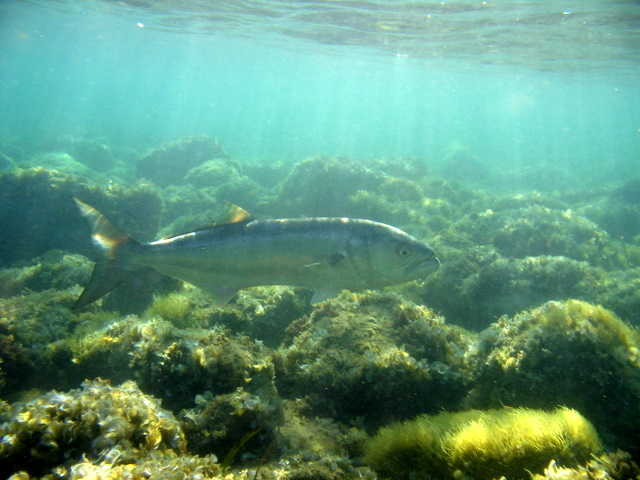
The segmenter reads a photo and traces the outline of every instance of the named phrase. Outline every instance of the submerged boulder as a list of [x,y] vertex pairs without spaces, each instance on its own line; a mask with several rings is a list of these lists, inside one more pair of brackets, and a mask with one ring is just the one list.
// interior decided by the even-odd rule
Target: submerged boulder
[[355,416],[361,417],[370,425],[379,425],[394,418],[408,418],[422,412],[433,412],[456,405],[464,395],[469,377],[464,362],[464,353],[471,340],[464,330],[446,324],[443,319],[427,308],[411,304],[391,294],[369,293],[350,293],[317,304],[311,314],[292,323],[288,330],[290,337],[276,359],[278,388],[283,396],[299,397],[303,391],[314,414],[347,420]]
[[228,158],[220,143],[217,139],[205,136],[192,136],[168,143],[145,153],[137,162],[137,173],[139,177],[146,178],[163,187],[169,185],[182,183],[184,177],[189,170],[200,165],[208,160],[220,158]]
[[179,423],[171,413],[161,408],[159,401],[142,393],[134,382],[126,382],[117,387],[112,387],[109,383],[98,379],[94,382],[84,381],[81,388],[65,392],[52,391],[25,403],[15,403],[5,417],[6,421],[0,425],[0,436],[3,440],[0,450],[0,473],[4,478],[20,470],[32,476],[39,476],[66,462],[82,461],[103,462],[110,464],[127,464],[146,457],[153,452],[186,453],[186,441]]
[[90,233],[86,223],[78,213],[70,197],[75,196],[97,208],[124,230],[140,240],[151,240],[159,229],[163,201],[156,186],[141,182],[127,187],[116,184],[105,185],[92,182],[84,178],[54,170],[39,167],[0,173],[0,223],[6,234],[0,244],[0,265],[8,266],[43,254],[51,249],[61,249],[93,257],[94,252],[91,244]]
[[366,446],[366,458],[382,478],[406,479],[417,478],[446,479],[457,478],[472,478],[480,480],[489,480],[497,478],[528,478],[531,473],[541,473],[552,460],[567,466],[577,466],[586,461],[603,447],[593,426],[575,410],[560,408],[550,412],[519,408],[513,409],[505,408],[485,411],[473,410],[456,413],[446,412],[431,416],[423,415],[413,420],[383,428]]
[[594,424],[606,442],[637,453],[640,439],[640,426],[637,421],[640,416],[640,406],[637,400],[640,393],[640,332],[622,321],[611,312],[599,306],[576,300],[561,302],[549,302],[533,310],[520,313],[512,318],[504,317],[480,334],[479,340],[470,351],[469,360],[475,364],[476,378],[474,387],[470,392],[466,403],[472,408],[495,408],[505,404],[511,407],[547,408],[560,405],[577,409]]

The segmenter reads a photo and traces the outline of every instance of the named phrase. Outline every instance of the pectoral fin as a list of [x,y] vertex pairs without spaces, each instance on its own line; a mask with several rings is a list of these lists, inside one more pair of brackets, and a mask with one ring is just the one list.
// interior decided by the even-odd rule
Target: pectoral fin
[[311,299],[311,304],[315,304],[324,300],[338,293],[338,291],[336,290],[315,290],[313,295]]
[[226,287],[216,286],[208,286],[196,285],[199,287],[207,291],[217,305],[221,306],[227,303],[238,293],[238,289]]
[[304,265],[304,267],[309,268],[314,268],[316,269],[321,268],[325,268],[335,266],[347,257],[346,252],[335,252],[330,255],[326,258],[320,261]]

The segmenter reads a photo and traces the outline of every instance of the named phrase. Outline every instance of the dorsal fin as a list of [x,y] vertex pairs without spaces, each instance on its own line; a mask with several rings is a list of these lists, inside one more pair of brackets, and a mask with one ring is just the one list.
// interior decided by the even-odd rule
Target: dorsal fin
[[227,210],[219,221],[214,221],[190,230],[176,234],[171,234],[162,238],[164,240],[197,231],[205,230],[213,227],[221,225],[248,222],[254,220],[254,217],[248,212],[242,208],[230,202],[226,202],[226,206]]
[[222,223],[236,223],[247,222],[255,219],[249,212],[248,212],[242,208],[232,203],[228,203],[228,213],[226,221]]
[[232,203],[228,202],[226,203],[227,211],[224,215],[219,221],[215,221],[195,229],[193,230],[202,230],[213,227],[221,225],[237,223],[248,222],[255,218],[248,212],[242,208]]

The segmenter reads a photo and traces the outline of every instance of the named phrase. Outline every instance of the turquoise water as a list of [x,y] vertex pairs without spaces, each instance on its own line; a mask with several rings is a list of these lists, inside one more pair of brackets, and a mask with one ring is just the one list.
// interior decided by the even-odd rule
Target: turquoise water
[[[91,478],[376,479],[388,470],[362,448],[379,427],[420,415],[483,410],[576,408],[600,434],[607,456],[546,451],[530,466],[511,460],[530,448],[516,441],[483,468],[484,444],[452,463],[435,459],[420,443],[398,450],[404,469],[392,478],[528,478],[530,472],[569,476],[563,468],[591,462],[586,471],[594,478],[640,478],[640,416],[640,5],[637,1],[575,1],[229,0],[0,1],[0,478],[49,480]],[[403,283],[422,263],[404,263],[412,251],[391,241],[394,230],[378,225],[375,234],[360,235],[363,222],[285,219],[319,216],[366,218],[402,229],[433,249],[441,266],[424,277]],[[246,209],[273,229],[261,234],[238,207],[223,215],[226,201]],[[336,292],[344,286],[382,285],[387,279],[400,282],[385,289]],[[228,295],[245,285],[226,305],[213,303],[209,290]],[[143,247],[136,244],[185,232],[192,233]],[[289,240],[290,225],[305,225],[304,233]],[[538,424],[528,420],[532,437],[540,445]],[[337,294],[312,305],[315,293]],[[238,225],[210,226],[234,217]],[[263,287],[275,278],[291,285]],[[433,475],[423,468],[442,461]],[[183,277],[209,289],[182,284]]]
[[61,135],[105,139],[105,143],[142,150],[188,135],[204,134],[218,137],[232,157],[243,160],[294,162],[315,154],[337,154],[363,160],[384,156],[416,156],[432,164],[440,162],[453,149],[463,147],[480,161],[507,168],[539,164],[578,169],[584,179],[596,184],[608,179],[625,178],[638,167],[640,144],[640,9],[634,2],[431,2],[149,2],[8,2],[0,7],[0,140],[30,144]]

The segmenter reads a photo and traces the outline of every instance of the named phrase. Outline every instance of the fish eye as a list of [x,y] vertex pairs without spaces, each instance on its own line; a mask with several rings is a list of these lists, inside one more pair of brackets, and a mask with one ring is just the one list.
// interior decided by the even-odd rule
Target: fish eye
[[405,257],[405,258],[410,256],[412,252],[410,248],[406,247],[399,247],[397,251],[398,255],[401,257]]

